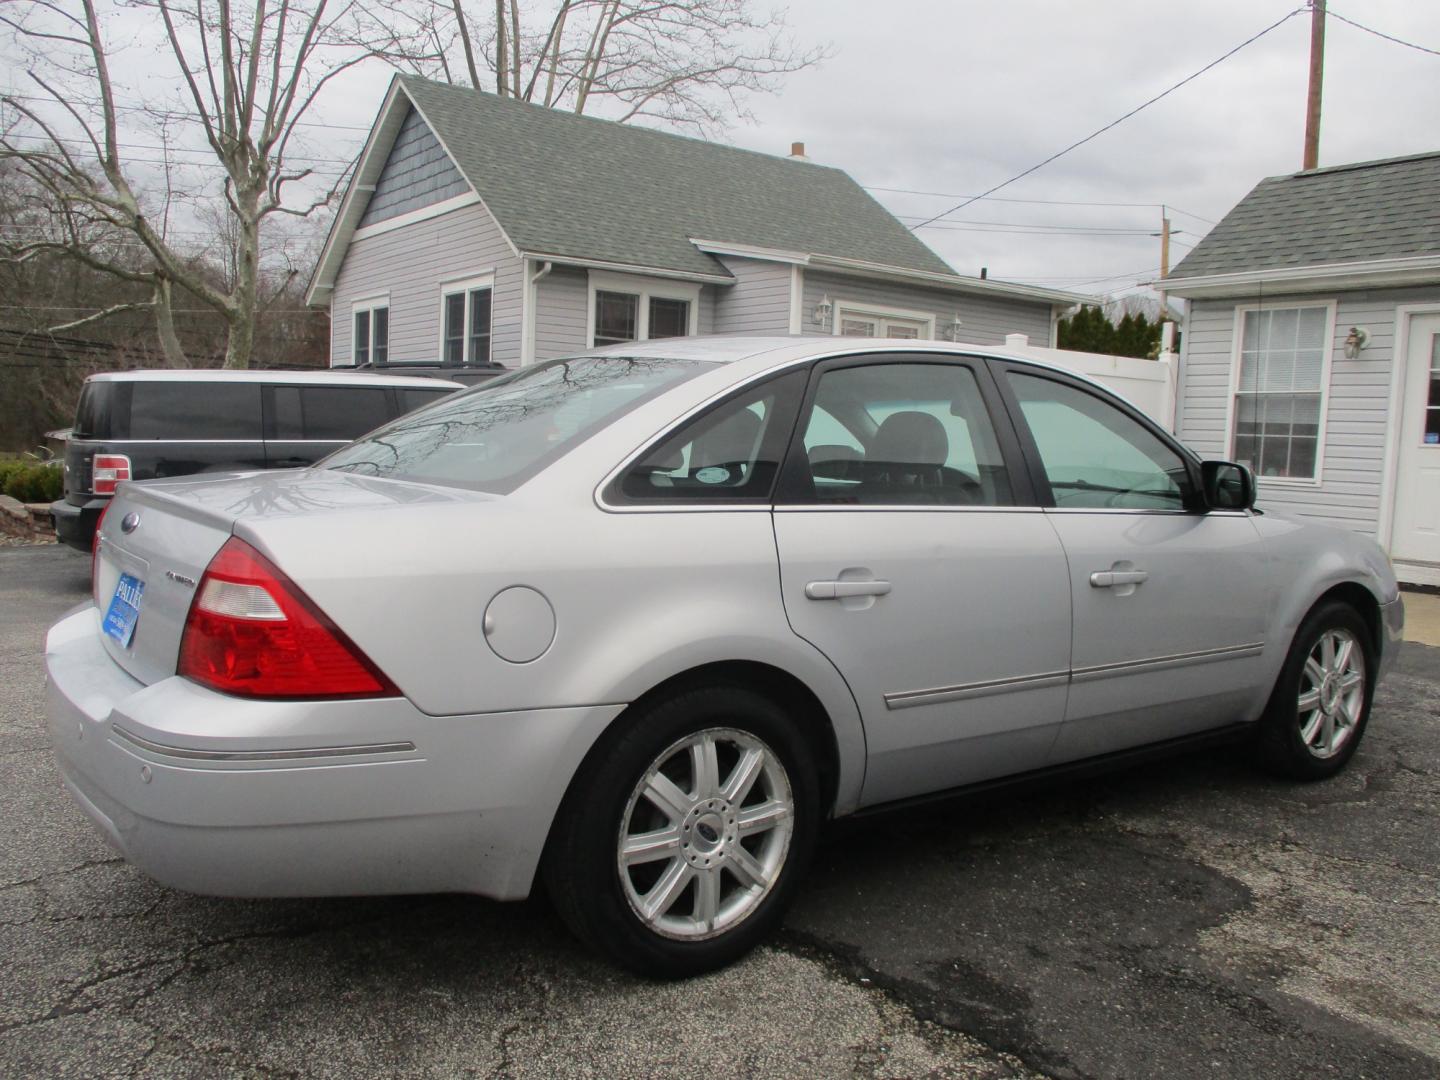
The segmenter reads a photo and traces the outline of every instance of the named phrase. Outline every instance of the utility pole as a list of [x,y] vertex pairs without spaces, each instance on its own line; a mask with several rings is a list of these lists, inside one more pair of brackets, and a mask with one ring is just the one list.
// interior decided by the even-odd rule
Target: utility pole
[[1162,203],[1161,209],[1162,213],[1160,277],[1162,285],[1159,291],[1160,307],[1160,319],[1162,324],[1169,320],[1167,291],[1163,288],[1163,281],[1168,277],[1170,270],[1170,253],[1171,223],[1165,207]]
[[1326,0],[1309,0],[1312,17],[1310,63],[1306,121],[1302,169],[1307,170],[1317,169],[1319,144],[1324,55],[1324,45],[1326,10]]

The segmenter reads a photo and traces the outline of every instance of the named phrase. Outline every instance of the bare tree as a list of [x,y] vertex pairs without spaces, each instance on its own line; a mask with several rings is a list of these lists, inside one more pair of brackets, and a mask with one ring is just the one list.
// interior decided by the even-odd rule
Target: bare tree
[[[162,343],[172,362],[182,355],[171,320],[171,295],[178,286],[216,311],[227,326],[226,367],[248,367],[254,350],[256,312],[262,305],[262,227],[277,215],[307,216],[333,200],[339,182],[319,186],[313,168],[290,165],[297,129],[327,83],[371,54],[339,43],[354,40],[355,0],[254,0],[253,5],[233,5],[230,0],[114,0],[100,10],[103,0],[10,0],[0,11],[0,20],[26,54],[31,92],[0,93],[0,100],[17,121],[0,134],[0,159],[12,161],[46,191],[60,229],[46,238],[7,245],[14,260],[63,249],[81,258],[80,230],[99,228],[137,240],[147,258],[140,264],[103,261],[95,267],[148,287]],[[218,168],[228,250],[223,281],[203,271],[192,250],[169,233],[172,184],[160,198],[143,182],[125,130],[136,112],[156,126],[162,121],[186,123],[209,167]],[[179,96],[162,104],[119,82],[112,61],[118,51],[105,34],[112,19],[148,43],[174,76]],[[97,312],[82,322],[106,317],[110,312]]]
[[372,0],[373,25],[360,43],[392,63],[422,75],[483,88],[493,84],[497,94],[579,113],[598,110],[622,122],[641,116],[707,134],[722,130],[737,118],[750,118],[744,99],[751,93],[775,92],[782,76],[813,66],[828,55],[825,47],[802,48],[790,37],[783,12],[760,11],[751,0],[495,0],[493,7],[463,0]]

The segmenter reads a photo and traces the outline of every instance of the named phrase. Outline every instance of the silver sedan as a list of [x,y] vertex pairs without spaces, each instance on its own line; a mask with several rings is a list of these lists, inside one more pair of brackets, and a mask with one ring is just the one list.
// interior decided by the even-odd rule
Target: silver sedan
[[1370,539],[1255,510],[1253,480],[1240,465],[1201,461],[1132,407],[1084,378],[980,349],[930,343],[738,338],[656,341],[533,366],[411,414],[304,470],[124,484],[101,523],[92,604],[58,622],[47,639],[50,730],[66,787],[125,857],[164,883],[205,894],[275,896],[465,891],[502,899],[524,898],[541,878],[572,929],[618,961],[647,972],[683,976],[732,961],[774,927],[794,893],[823,821],[889,803],[1214,740],[1244,738],[1268,766],[1301,781],[1331,776],[1357,751],[1376,684],[1396,654],[1404,616],[1387,558]]

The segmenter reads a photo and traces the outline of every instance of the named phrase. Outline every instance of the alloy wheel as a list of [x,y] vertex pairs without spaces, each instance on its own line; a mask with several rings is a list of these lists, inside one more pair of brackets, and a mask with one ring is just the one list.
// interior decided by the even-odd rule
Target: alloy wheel
[[1359,642],[1348,629],[1332,628],[1322,633],[1307,657],[1302,671],[1297,706],[1300,737],[1309,752],[1317,758],[1326,759],[1337,755],[1353,737],[1364,710],[1365,698],[1365,653]]

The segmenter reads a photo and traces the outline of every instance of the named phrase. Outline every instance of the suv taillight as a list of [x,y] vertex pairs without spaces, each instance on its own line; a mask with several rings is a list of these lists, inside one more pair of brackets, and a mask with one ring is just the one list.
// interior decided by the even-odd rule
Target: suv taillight
[[131,462],[127,455],[116,454],[98,454],[93,457],[92,474],[92,493],[97,494],[114,494],[118,483],[131,479]]
[[183,631],[177,673],[223,693],[262,698],[363,698],[399,696],[399,690],[284,574],[248,543],[232,536],[213,558],[197,587]]
[[[112,503],[107,503],[102,509],[97,519],[95,531],[92,540],[92,597],[96,592],[98,585],[98,554],[104,519]],[[97,596],[96,603],[100,602]]]

